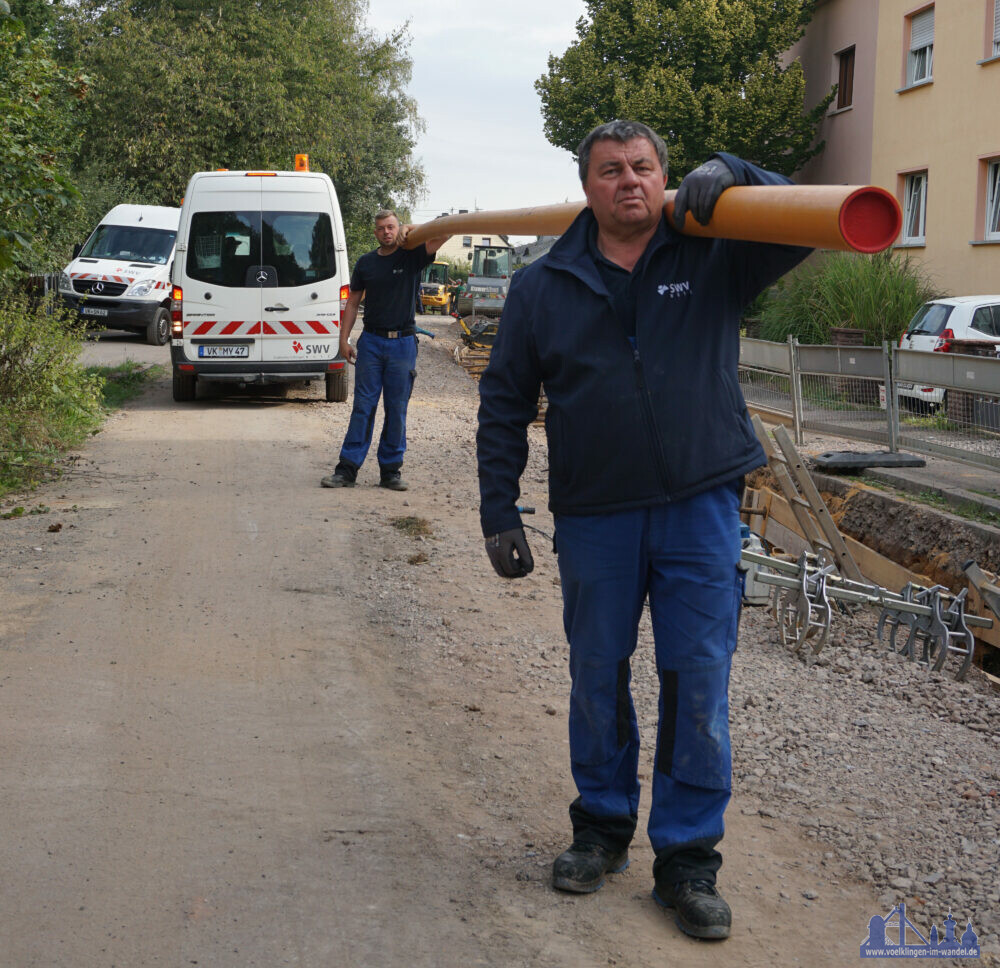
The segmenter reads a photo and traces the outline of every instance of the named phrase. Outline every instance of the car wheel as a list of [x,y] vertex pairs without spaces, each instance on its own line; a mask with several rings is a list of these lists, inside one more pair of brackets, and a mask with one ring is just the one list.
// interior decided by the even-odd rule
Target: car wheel
[[182,372],[174,368],[173,374],[172,389],[174,402],[190,402],[195,400],[196,396],[197,379],[195,374]]
[[346,402],[348,395],[348,375],[346,366],[338,371],[333,371],[326,374],[325,381],[326,392],[325,397],[328,402]]
[[169,341],[171,321],[168,311],[164,308],[160,307],[146,329],[146,342],[150,345],[164,345]]

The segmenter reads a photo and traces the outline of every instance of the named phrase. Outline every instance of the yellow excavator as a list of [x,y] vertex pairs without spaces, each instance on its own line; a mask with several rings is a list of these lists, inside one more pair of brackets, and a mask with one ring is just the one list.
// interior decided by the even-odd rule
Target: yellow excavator
[[420,300],[423,311],[429,313],[438,312],[443,315],[451,313],[452,291],[449,287],[449,263],[442,261],[435,261],[429,265],[425,267],[421,274],[420,291]]

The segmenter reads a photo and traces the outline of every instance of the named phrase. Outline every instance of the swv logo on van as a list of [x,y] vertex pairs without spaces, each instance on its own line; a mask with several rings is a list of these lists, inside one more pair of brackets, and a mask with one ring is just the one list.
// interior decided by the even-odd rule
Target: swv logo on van
[[294,341],[292,347],[296,355],[304,351],[306,355],[315,354],[327,357],[331,355],[332,351],[332,344],[303,344],[298,341]]

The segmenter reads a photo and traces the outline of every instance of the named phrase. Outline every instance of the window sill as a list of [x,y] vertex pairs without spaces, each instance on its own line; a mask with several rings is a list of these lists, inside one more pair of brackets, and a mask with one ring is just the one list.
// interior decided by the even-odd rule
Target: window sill
[[977,66],[982,66],[995,63],[1000,63],[1000,54],[996,54],[989,57],[976,61]]
[[893,249],[907,248],[905,249],[914,248],[922,248],[926,247],[926,240],[914,240],[912,241],[906,241],[894,244]]
[[1000,245],[1000,238],[996,239],[974,240],[969,242],[970,245],[975,246],[979,246]]
[[895,93],[900,94],[904,93],[928,86],[933,84],[933,77],[932,77],[914,83],[895,90]]
[[853,104],[839,108],[833,109],[828,112],[827,117],[832,117],[853,110]]

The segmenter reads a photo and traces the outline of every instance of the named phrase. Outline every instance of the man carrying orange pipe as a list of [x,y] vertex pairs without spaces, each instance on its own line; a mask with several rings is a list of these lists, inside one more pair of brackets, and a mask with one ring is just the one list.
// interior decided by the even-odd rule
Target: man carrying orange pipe
[[[527,461],[527,425],[534,419],[541,385],[546,390],[550,509],[554,514],[572,684],[569,720],[571,770],[579,794],[570,807],[574,841],[553,865],[553,884],[559,890],[589,894],[628,864],[628,847],[637,825],[639,734],[630,692],[630,664],[644,603],[648,597],[660,683],[659,721],[648,832],[655,852],[654,895],[687,934],[708,940],[729,937],[731,910],[716,889],[723,821],[731,790],[728,684],[742,593],[738,507],[744,474],[766,462],[748,417],[737,379],[740,312],[755,296],[809,254],[805,248],[682,236],[663,214],[668,152],[661,138],[643,124],[617,120],[594,129],[577,149],[587,206],[547,255],[515,275],[480,393],[478,448],[482,528],[491,562],[500,577],[519,578],[531,573],[533,563],[518,511],[519,479]],[[727,154],[719,154],[683,179],[673,213],[679,226],[688,210],[705,225],[721,193],[731,185],[787,185],[788,180]]]

